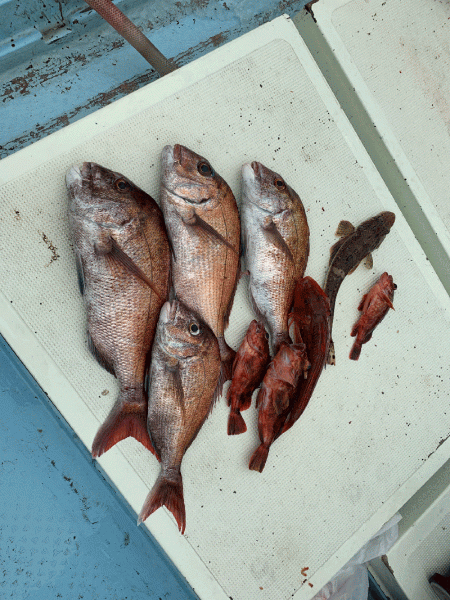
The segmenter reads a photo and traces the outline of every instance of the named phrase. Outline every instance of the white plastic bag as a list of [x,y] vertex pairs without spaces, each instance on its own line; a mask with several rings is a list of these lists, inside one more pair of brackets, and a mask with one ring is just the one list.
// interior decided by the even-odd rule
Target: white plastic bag
[[368,596],[368,572],[365,564],[375,558],[383,555],[389,550],[398,538],[398,523],[401,519],[401,515],[397,513],[356,553],[353,557],[335,576],[327,585],[323,587],[313,600],[367,600]]

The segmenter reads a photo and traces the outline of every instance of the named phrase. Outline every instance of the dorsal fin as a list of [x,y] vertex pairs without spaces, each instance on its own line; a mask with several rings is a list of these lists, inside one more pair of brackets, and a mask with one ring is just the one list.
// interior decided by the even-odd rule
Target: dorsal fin
[[294,259],[292,253],[290,249],[277,227],[273,220],[270,220],[267,224],[263,226],[263,231],[266,238],[268,242],[272,244],[280,250],[294,263]]
[[336,231],[335,235],[339,236],[340,237],[345,237],[351,234],[355,231],[355,228],[352,223],[346,220],[341,220]]

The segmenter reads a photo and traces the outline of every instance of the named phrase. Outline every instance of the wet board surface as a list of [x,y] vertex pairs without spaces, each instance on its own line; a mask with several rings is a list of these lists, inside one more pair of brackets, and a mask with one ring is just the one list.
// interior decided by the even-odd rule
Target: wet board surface
[[[181,536],[170,513],[161,508],[144,523],[202,599],[264,600],[312,597],[333,575],[449,457],[450,413],[448,406],[448,350],[434,340],[450,338],[450,300],[334,98],[291,21],[283,16],[24,150],[0,162],[0,211],[2,227],[0,272],[2,284],[0,331],[88,448],[100,424],[109,411],[118,393],[117,381],[98,366],[87,351],[84,307],[78,290],[73,251],[68,228],[64,173],[74,163],[91,160],[123,173],[157,199],[159,193],[159,154],[165,144],[180,143],[207,157],[240,199],[240,169],[243,162],[258,160],[280,173],[303,199],[311,233],[311,251],[306,273],[323,283],[335,230],[342,217],[357,224],[383,210],[393,210],[398,217],[392,231],[375,254],[372,271],[359,267],[342,285],[337,300],[333,332],[338,364],[323,372],[310,404],[298,423],[274,444],[263,474],[248,471],[248,459],[258,443],[256,411],[244,412],[248,433],[230,438],[225,434],[228,410],[222,397],[185,456],[182,467],[187,518],[186,536]],[[159,471],[159,464],[141,445],[129,438],[102,456],[99,463],[137,514]],[[397,285],[395,306],[363,350],[358,363],[347,359],[352,340],[349,335],[361,297],[385,269],[392,274]],[[252,317],[244,277],[239,284],[226,337],[236,349]]]
[[418,201],[426,217],[432,225],[450,260],[450,206],[448,199],[450,180],[448,161],[450,149],[450,53],[448,41],[450,37],[450,6],[449,2],[410,0],[406,3],[400,0],[361,2],[354,0],[324,0],[317,4],[316,16],[319,27],[351,82]]

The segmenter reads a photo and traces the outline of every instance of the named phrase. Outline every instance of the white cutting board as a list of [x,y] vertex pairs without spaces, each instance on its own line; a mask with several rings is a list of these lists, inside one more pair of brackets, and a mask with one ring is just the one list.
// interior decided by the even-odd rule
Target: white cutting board
[[313,6],[318,25],[346,74],[420,205],[450,260],[450,171],[448,166],[450,153],[450,2],[431,0],[372,0],[364,2],[357,0],[322,0]]
[[[274,444],[263,474],[248,471],[248,460],[258,442],[255,410],[244,413],[249,432],[232,438],[226,435],[227,409],[222,398],[187,453],[182,466],[187,517],[186,535],[181,537],[171,514],[160,508],[145,524],[203,600],[260,600],[309,599],[449,457],[450,421],[448,374],[450,327],[450,300],[345,117],[291,21],[285,15],[0,162],[0,282],[0,331],[88,448],[117,395],[117,382],[93,360],[86,348],[84,307],[78,291],[73,252],[69,237],[64,176],[68,166],[88,159],[123,173],[158,198],[159,154],[165,144],[180,143],[207,157],[240,199],[240,168],[243,162],[258,160],[280,173],[303,199],[311,232],[311,253],[306,273],[323,283],[335,228],[342,217],[357,224],[383,210],[393,210],[398,217],[392,231],[375,254],[372,272],[361,267],[344,282],[338,295],[333,333],[338,363],[323,373],[310,404],[298,423]],[[160,469],[155,459],[133,439],[127,439],[102,456],[100,464],[134,510],[138,513]],[[361,296],[385,269],[393,275],[398,286],[394,306],[356,363],[347,359],[352,340],[349,335]],[[244,278],[239,286],[226,336],[237,349],[251,316]]]

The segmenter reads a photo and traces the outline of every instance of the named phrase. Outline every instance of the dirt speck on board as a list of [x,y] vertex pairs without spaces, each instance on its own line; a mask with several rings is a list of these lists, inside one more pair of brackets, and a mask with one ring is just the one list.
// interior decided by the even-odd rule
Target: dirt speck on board
[[49,263],[45,266],[49,266],[61,256],[57,253],[57,247],[53,245],[51,241],[43,231],[42,233],[42,238],[45,243],[51,252],[52,256]]
[[15,210],[14,211],[14,217],[16,221],[20,221],[21,219],[20,211],[17,209]]

